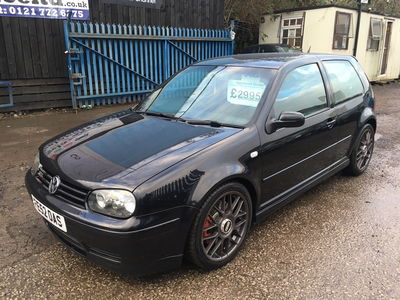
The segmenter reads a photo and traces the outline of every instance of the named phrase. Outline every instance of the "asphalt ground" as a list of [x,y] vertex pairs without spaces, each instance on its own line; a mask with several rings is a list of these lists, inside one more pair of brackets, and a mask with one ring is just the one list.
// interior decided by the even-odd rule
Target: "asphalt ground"
[[203,272],[186,263],[180,270],[148,278],[134,278],[107,271],[72,253],[55,239],[34,209],[24,186],[24,174],[29,168],[39,145],[56,134],[81,123],[124,108],[120,106],[93,109],[89,111],[36,113],[20,117],[7,117],[0,119],[0,298],[36,299],[40,298],[57,299],[188,299],[400,299],[400,99],[400,82],[374,87],[377,100],[378,127],[374,154],[368,171],[360,177],[350,177],[338,174],[314,188],[252,229],[251,233],[239,256],[224,268],[210,272]]

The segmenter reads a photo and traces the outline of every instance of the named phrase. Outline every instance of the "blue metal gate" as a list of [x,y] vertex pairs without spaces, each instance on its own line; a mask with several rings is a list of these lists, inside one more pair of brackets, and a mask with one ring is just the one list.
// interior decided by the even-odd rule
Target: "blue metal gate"
[[88,105],[102,105],[137,101],[175,73],[195,61],[221,56],[233,54],[233,42],[230,37],[230,30],[213,30],[146,26],[87,23],[64,21],[65,38],[68,57],[68,67],[73,107]]

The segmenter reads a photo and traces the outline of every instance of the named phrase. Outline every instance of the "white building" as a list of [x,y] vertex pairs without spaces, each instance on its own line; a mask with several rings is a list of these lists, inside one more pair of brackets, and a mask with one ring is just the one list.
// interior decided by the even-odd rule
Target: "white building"
[[[273,14],[263,16],[261,20],[260,29],[259,43],[278,43],[287,44],[301,48],[303,52],[326,53],[353,55],[358,13],[355,9],[332,5],[277,11]],[[357,52],[356,57],[363,67],[371,81],[384,81],[399,78],[400,72],[400,18],[376,13],[364,12],[361,15]]]

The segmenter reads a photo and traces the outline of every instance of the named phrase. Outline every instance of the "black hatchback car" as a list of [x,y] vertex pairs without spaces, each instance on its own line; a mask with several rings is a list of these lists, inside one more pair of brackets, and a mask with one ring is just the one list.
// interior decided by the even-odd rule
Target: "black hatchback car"
[[374,96],[367,77],[355,59],[347,56],[298,54],[257,54],[233,56],[199,62],[180,72],[157,89],[135,108],[103,117],[57,136],[42,145],[31,169],[26,175],[26,185],[35,207],[44,218],[50,230],[68,247],[94,261],[114,270],[141,275],[170,270],[179,266],[184,256],[202,269],[211,269],[223,266],[235,257],[247,236],[251,225],[321,181],[343,169],[354,175],[359,175],[367,169],[373,151],[376,120],[374,113]]

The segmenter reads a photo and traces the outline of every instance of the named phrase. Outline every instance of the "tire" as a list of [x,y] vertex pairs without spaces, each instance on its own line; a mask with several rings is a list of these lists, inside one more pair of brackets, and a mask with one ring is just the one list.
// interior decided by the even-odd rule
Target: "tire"
[[355,143],[354,148],[350,157],[350,165],[346,169],[346,173],[353,176],[358,176],[365,172],[370,162],[373,153],[374,145],[374,136],[375,134],[374,129],[371,124],[366,124],[362,129]]
[[223,266],[229,262],[236,256],[248,234],[252,218],[252,204],[250,194],[244,186],[236,182],[232,182],[220,186],[207,197],[200,211],[196,217],[188,240],[187,249],[187,258],[196,265],[205,270],[212,270]]

